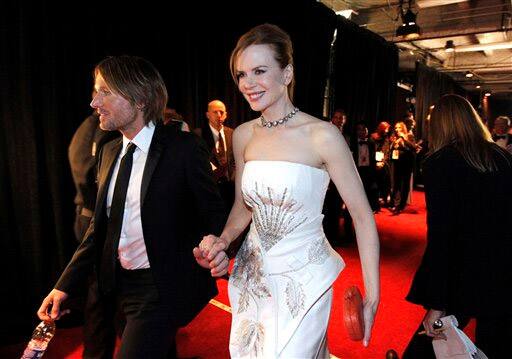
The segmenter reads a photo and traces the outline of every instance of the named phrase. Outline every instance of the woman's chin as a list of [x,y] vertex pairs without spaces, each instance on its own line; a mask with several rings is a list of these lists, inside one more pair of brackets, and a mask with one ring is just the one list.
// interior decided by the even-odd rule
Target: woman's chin
[[262,112],[265,108],[265,106],[261,103],[258,101],[251,101],[253,102],[249,102],[249,104],[251,108],[251,110],[258,112]]

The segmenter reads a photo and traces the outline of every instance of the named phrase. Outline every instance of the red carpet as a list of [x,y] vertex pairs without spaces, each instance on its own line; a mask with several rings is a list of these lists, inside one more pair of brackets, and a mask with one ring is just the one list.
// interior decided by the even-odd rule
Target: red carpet
[[[346,287],[355,284],[363,288],[357,247],[337,248],[348,265],[335,283],[334,301],[329,330],[329,347],[332,355],[342,359],[372,358],[385,358],[386,351],[391,348],[401,354],[423,316],[424,312],[422,308],[408,303],[404,300],[414,273],[424,251],[426,230],[424,196],[423,192],[414,192],[412,204],[399,216],[393,216],[385,209],[376,217],[381,243],[381,281],[382,285],[381,302],[374,327],[372,339],[368,348],[364,348],[360,342],[354,342],[350,340],[343,325],[342,316],[342,293]],[[192,323],[178,332],[178,346],[179,356],[183,358],[196,357],[205,358],[229,358],[228,349],[228,342],[231,314],[213,305],[208,305]],[[58,329],[44,359],[81,358],[81,328]],[[19,358],[24,344],[0,348],[0,358]],[[219,280],[218,284],[220,293],[216,299],[220,302],[228,305],[226,280]]]

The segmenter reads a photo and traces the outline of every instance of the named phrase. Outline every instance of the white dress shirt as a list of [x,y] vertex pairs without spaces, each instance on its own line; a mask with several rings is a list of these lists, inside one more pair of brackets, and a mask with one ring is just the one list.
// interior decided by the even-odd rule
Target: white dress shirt
[[123,135],[123,148],[116,162],[115,166],[109,186],[107,197],[107,215],[110,215],[110,211],[115,184],[122,156],[126,153],[127,146],[131,142],[135,144],[136,148],[133,155],[133,163],[126,198],[121,231],[118,249],[118,258],[122,267],[126,269],[141,269],[150,267],[143,235],[141,219],[141,186],[144,169],[151,142],[155,129],[154,123],[150,122],[149,125],[144,127],[131,141]]

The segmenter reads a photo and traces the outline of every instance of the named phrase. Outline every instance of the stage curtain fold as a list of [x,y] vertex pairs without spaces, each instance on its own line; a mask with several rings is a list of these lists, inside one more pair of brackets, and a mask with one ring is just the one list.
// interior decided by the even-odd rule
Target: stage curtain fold
[[338,15],[337,24],[337,34],[335,45],[334,74],[332,80],[333,99],[330,114],[336,109],[344,109],[348,119],[348,130],[352,132],[357,122],[364,122],[372,132],[380,121],[387,121],[393,123],[395,119],[395,102],[398,67],[398,51],[395,45],[389,43],[379,36]]
[[415,114],[417,125],[417,138],[426,139],[428,135],[428,129],[426,120],[430,106],[434,104],[442,95],[449,94],[457,94],[462,96],[466,96],[466,93],[449,75],[441,73],[421,63],[417,63],[416,68],[417,76]]

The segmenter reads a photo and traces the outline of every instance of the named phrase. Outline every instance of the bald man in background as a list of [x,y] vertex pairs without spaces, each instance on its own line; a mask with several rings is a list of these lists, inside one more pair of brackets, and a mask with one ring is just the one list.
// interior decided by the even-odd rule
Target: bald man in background
[[205,142],[210,150],[210,163],[212,167],[216,183],[227,208],[230,209],[234,201],[234,189],[235,167],[232,145],[232,139],[233,129],[224,125],[224,123],[227,118],[227,113],[225,104],[221,101],[216,99],[208,103],[207,111],[205,114],[207,119],[200,128],[197,128],[194,132],[200,136]]

